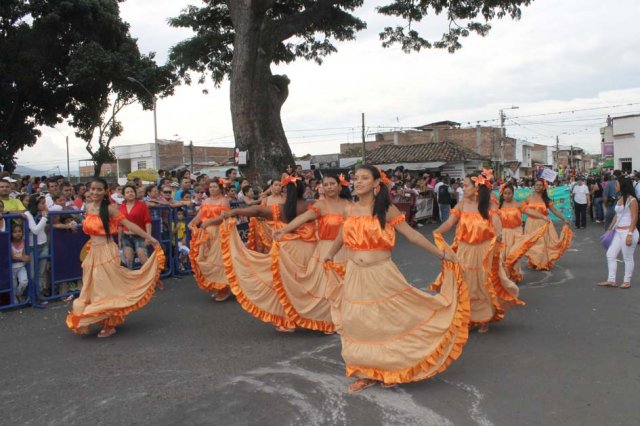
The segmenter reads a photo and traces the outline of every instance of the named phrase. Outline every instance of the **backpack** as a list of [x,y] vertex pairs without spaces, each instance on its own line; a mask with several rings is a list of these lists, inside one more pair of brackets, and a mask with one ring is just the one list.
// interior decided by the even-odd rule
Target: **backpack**
[[438,189],[438,203],[441,204],[450,204],[451,202],[451,196],[449,190],[449,186],[445,184],[442,184]]

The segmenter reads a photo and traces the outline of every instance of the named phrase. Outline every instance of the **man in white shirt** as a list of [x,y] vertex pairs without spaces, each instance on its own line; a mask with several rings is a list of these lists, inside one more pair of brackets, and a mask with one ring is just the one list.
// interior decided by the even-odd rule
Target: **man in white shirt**
[[586,217],[587,209],[590,208],[589,190],[587,186],[586,186],[582,177],[578,177],[577,181],[572,190],[572,197],[574,205],[575,217],[575,225],[577,229],[586,228]]

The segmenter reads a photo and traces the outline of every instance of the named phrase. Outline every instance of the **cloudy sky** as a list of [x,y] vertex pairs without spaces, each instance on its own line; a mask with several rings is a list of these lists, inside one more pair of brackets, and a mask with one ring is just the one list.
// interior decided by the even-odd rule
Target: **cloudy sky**
[[[404,55],[399,48],[383,49],[377,37],[381,29],[396,22],[375,13],[375,7],[384,1],[367,1],[356,14],[368,22],[368,29],[359,33],[357,41],[337,44],[338,53],[327,58],[322,66],[302,61],[274,68],[274,72],[286,74],[291,80],[289,98],[283,107],[282,120],[295,155],[339,152],[339,143],[360,141],[360,114],[365,112],[367,134],[394,127],[407,128],[442,120],[453,120],[468,126],[498,124],[499,110],[515,106],[519,109],[507,110],[507,135],[545,144],[554,144],[557,135],[561,144],[580,146],[592,152],[599,152],[599,127],[603,125],[608,113],[613,116],[640,112],[640,10],[637,0],[606,2],[599,0],[536,0],[524,10],[521,21],[494,21],[492,30],[486,38],[475,36],[463,40],[463,49],[454,54],[434,50]],[[158,138],[192,140],[196,145],[233,146],[228,83],[217,90],[209,83],[205,86],[178,87],[175,96],[158,101]],[[123,20],[129,22],[142,52],[156,52],[158,61],[164,62],[171,46],[191,36],[188,30],[170,28],[165,22],[188,4],[199,4],[196,0],[128,0],[121,7]],[[83,143],[73,135],[73,129],[63,124],[54,129],[43,129],[43,136],[36,146],[18,154],[18,164],[45,171],[59,167],[62,173],[66,171],[65,135],[70,137],[71,170],[77,169],[79,160],[88,158]],[[153,115],[132,104],[121,116],[126,131],[113,145],[121,145],[153,142]],[[425,34],[437,39],[445,24],[445,17],[432,17],[418,26]],[[203,88],[209,89],[209,95],[202,94]]]

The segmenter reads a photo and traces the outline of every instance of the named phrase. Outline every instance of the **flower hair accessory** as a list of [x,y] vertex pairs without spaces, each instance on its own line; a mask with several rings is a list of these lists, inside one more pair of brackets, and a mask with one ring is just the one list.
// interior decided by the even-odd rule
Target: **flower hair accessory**
[[301,178],[293,175],[286,175],[288,176],[283,177],[281,181],[282,186],[284,187],[290,184],[296,185],[297,180],[301,180]]
[[339,181],[340,185],[344,187],[348,187],[349,186],[349,182],[346,180],[344,174],[341,173],[339,176]]
[[506,183],[502,183],[504,184],[501,184],[499,190],[499,194],[502,195],[506,186]]
[[229,180],[224,178],[218,177],[217,179],[217,183],[221,186],[227,186],[229,182]]
[[392,186],[391,185],[391,181],[387,176],[385,172],[383,171],[378,167],[376,167],[378,170],[380,174],[380,178],[383,184],[384,184],[388,187]]
[[547,190],[549,186],[549,184],[547,180],[546,179],[542,179],[543,185],[545,190]]

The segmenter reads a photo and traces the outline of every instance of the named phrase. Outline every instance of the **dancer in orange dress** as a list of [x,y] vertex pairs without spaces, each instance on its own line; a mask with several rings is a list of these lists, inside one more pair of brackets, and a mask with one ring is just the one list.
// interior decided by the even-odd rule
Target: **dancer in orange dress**
[[[464,179],[463,185],[464,197],[451,212],[449,219],[434,231],[434,237],[440,238],[457,224],[454,245],[468,288],[471,304],[471,326],[479,328],[480,333],[488,332],[490,322],[497,322],[504,318],[505,308],[511,305],[525,305],[518,299],[519,289],[508,277],[500,259],[502,239],[502,224],[490,200],[492,171],[484,169],[482,174],[469,176]],[[435,285],[431,290],[435,290],[439,287]]]
[[[565,218],[554,206],[547,193],[548,184],[546,180],[542,179],[538,179],[535,184],[533,193],[526,199],[523,208],[534,210],[548,218],[550,211],[563,221],[564,225],[559,237],[553,224],[549,224],[545,233],[525,254],[528,260],[528,266],[537,270],[551,270],[554,264],[564,253],[570,247],[573,234],[570,225],[570,221]],[[542,227],[547,225],[547,220],[538,219],[533,217],[527,219],[524,230],[525,234],[531,234],[536,232]]]
[[[331,282],[336,283],[339,278],[335,275],[332,280],[328,275],[336,274],[335,270],[324,267],[324,260],[338,235],[344,222],[343,213],[351,201],[349,184],[343,176],[326,175],[322,181],[325,198],[309,206],[309,210],[278,230],[274,234],[276,252],[273,257],[274,286],[289,317],[299,327],[323,331],[328,334],[335,330],[331,315],[331,295],[334,289],[327,286]],[[294,240],[288,240],[285,234],[294,232],[299,228],[317,220],[319,240],[309,261],[303,269],[296,263],[291,260],[299,244]],[[340,250],[334,257],[334,262],[343,269],[346,262],[346,250]]]
[[509,278],[516,283],[522,281],[523,278],[520,261],[522,257],[546,232],[546,226],[540,227],[538,231],[530,235],[523,232],[523,223],[522,218],[523,212],[528,217],[532,217],[543,220],[550,224],[551,219],[530,208],[527,209],[523,208],[523,204],[514,199],[514,187],[510,184],[500,186],[500,191],[499,210],[496,212],[499,216],[502,226],[502,238],[504,249],[502,252],[502,259],[505,265]]
[[[273,239],[273,233],[275,230],[275,222],[271,220],[267,220],[260,217],[251,217],[249,221],[249,234],[247,243],[247,247],[253,250],[263,253],[267,253],[270,251]],[[281,180],[274,179],[266,192],[270,194],[262,200],[260,206],[265,207],[270,207],[274,205],[284,205],[286,197],[283,193],[283,185]]]
[[[126,315],[144,306],[152,297],[162,268],[165,263],[165,257],[157,240],[122,215],[115,204],[110,204],[106,194],[107,184],[102,178],[94,178],[90,186],[86,208],[86,216],[83,226],[84,232],[91,236],[88,254],[82,263],[83,270],[82,289],[79,296],[73,303],[73,308],[66,320],[67,327],[80,334],[86,334],[92,324],[102,323],[103,327],[97,336],[101,338],[113,335],[116,331],[115,327],[124,322]],[[119,224],[126,226],[131,232],[145,239],[146,243],[153,245],[155,250],[141,269],[133,271],[121,265],[118,247],[113,241],[111,235],[117,234]]]
[[[207,224],[209,220],[221,216],[223,212],[230,209],[229,201],[224,195],[223,190],[225,182],[221,179],[215,178],[209,184],[209,197],[204,200],[198,213],[189,224],[192,233],[189,257],[196,282],[200,289],[213,293],[212,297],[217,302],[225,301],[231,294],[223,263],[219,230],[219,226]],[[203,226],[198,228],[199,223]]]
[[[278,269],[277,262],[284,265],[282,270],[293,271],[298,270],[303,274],[303,269],[310,261],[315,251],[317,240],[315,222],[308,222],[299,228],[292,234],[285,234],[284,238],[288,243],[273,244],[270,253],[260,253],[249,249],[242,243],[233,219],[221,224],[222,246],[224,263],[231,290],[243,309],[262,321],[272,323],[279,332],[291,332],[300,327],[329,332],[333,331],[333,323],[304,317],[302,312],[298,312],[300,318],[296,322],[289,317],[279,295],[273,277],[283,282],[280,286],[293,285],[287,275],[279,276],[273,272]],[[301,179],[288,175],[281,181],[287,192],[285,205],[273,205],[269,207],[249,207],[222,212],[225,218],[238,216],[259,217],[272,221],[274,229],[278,229],[307,211],[309,204],[303,199],[304,185]],[[220,223],[222,218],[211,219],[211,223]],[[280,247],[286,254],[281,254]]]
[[[389,180],[375,167],[364,165],[356,169],[353,187],[360,200],[346,208],[343,228],[327,256],[327,266],[335,267],[330,261],[343,245],[347,250],[347,262],[340,296],[336,300],[334,321],[342,343],[342,355],[346,365],[346,375],[358,379],[348,387],[350,392],[358,392],[377,383],[389,388],[401,383],[425,380],[443,371],[460,355],[468,337],[469,302],[465,284],[454,254],[442,240],[435,246],[406,223],[404,216],[390,201],[388,188]],[[397,230],[412,243],[441,259],[441,292],[435,295],[419,290],[408,283],[391,258]]]

